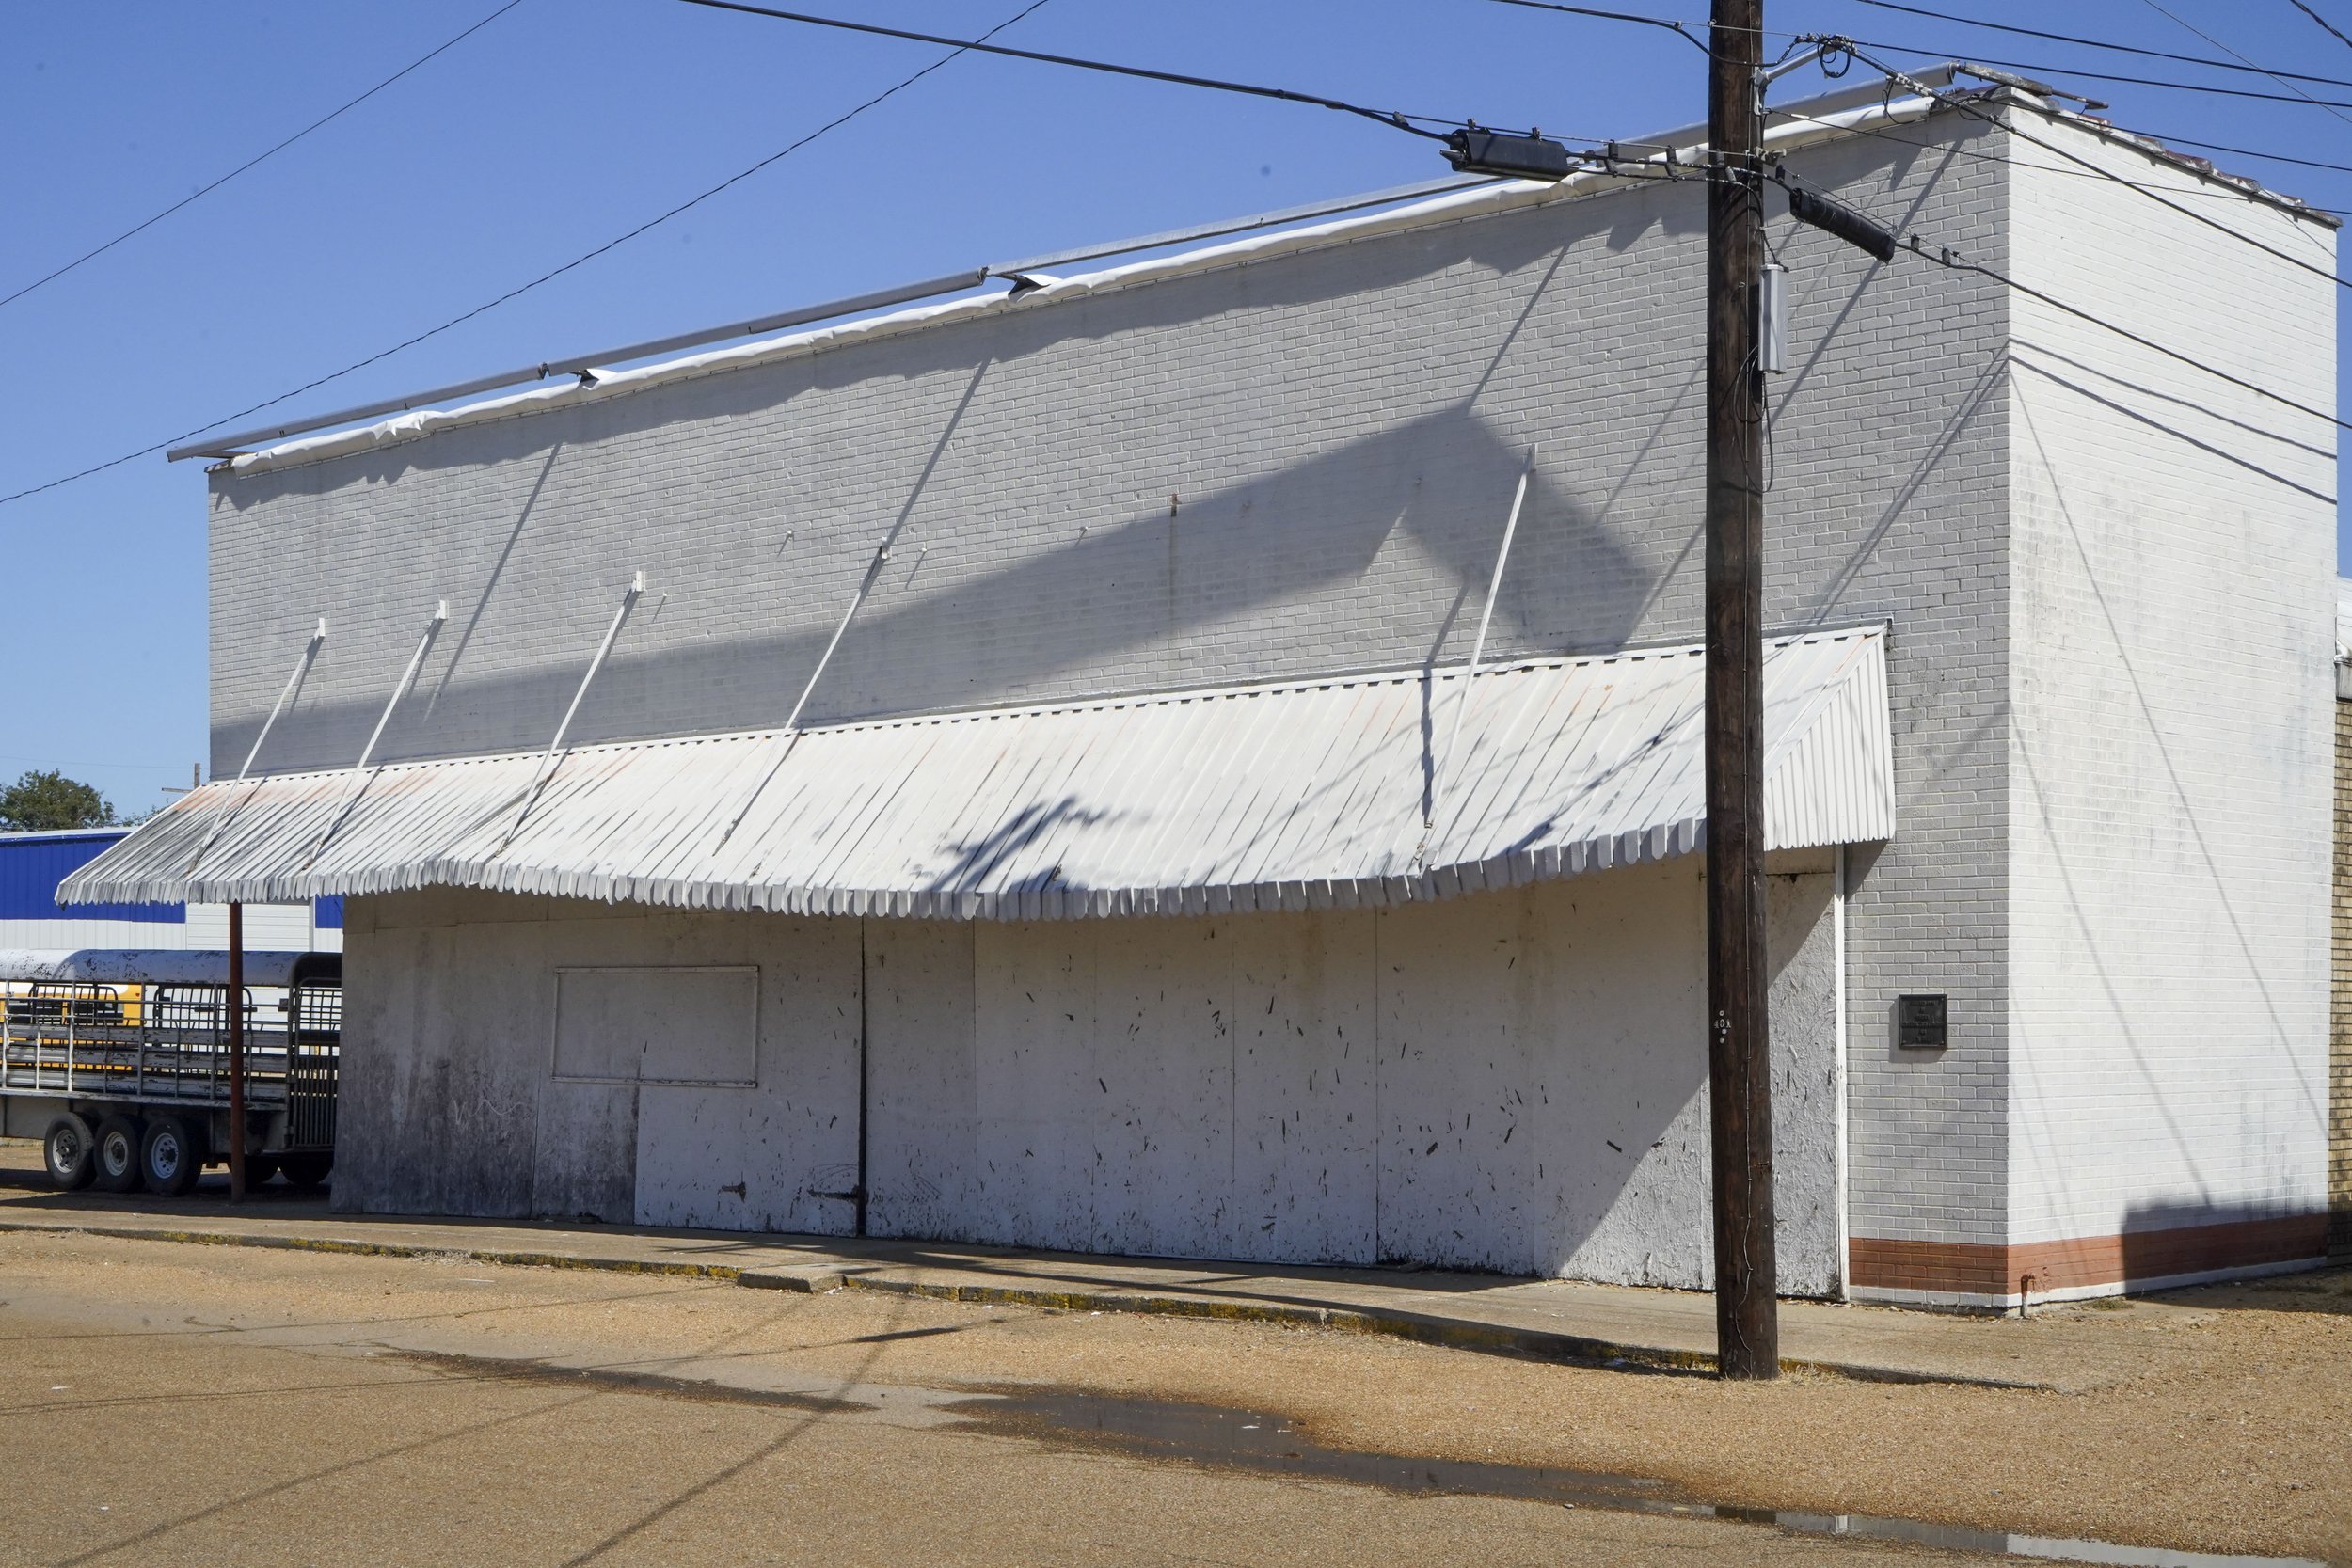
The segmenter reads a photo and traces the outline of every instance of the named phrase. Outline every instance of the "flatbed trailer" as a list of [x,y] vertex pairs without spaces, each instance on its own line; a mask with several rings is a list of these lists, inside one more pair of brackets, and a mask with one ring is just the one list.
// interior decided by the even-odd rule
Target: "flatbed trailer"
[[[227,1162],[231,1145],[229,954],[215,950],[92,950],[64,952],[0,950],[0,1133],[41,1138],[50,1178],[62,1187],[183,1196],[206,1165]],[[339,1071],[341,954],[249,951],[243,956],[244,1138],[248,1186],[279,1174],[306,1188],[326,1180],[333,1160]]]

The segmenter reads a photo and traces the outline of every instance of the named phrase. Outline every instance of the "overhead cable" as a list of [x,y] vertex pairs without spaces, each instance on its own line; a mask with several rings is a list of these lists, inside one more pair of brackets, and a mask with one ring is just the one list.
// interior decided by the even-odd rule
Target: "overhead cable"
[[[1907,252],[1948,270],[1977,274],[2080,321],[2124,339],[2159,355],[2269,401],[2344,429],[2352,431],[2352,420],[2281,394],[2157,341],[2054,296],[1985,264],[1972,261],[1951,247],[1939,245],[1931,249],[1915,231],[1902,233],[1899,252]],[[1774,179],[1785,186],[1797,182],[1822,188],[1789,172],[1785,165],[1774,166]]]
[[[2142,0],[2149,8],[2182,28],[2251,67],[2253,63],[2231,46],[2167,8],[2157,0]],[[2253,67],[2289,88],[2297,97],[2315,104],[2322,103],[2296,86],[2287,76],[2258,67]],[[2352,105],[2328,105],[2328,111],[2337,119],[2352,123],[2344,112],[2344,107]]]
[[[1861,4],[1883,4],[1886,8],[1969,26],[2019,34],[2096,49],[2174,61],[2211,69],[2260,74],[2277,81],[2301,80],[2326,86],[2352,87],[2352,78],[2280,71],[2239,57],[2233,61],[2151,49],[1980,21],[1973,18],[1878,0],[1855,0]],[[2112,83],[2273,102],[2306,103],[2325,106],[2352,108],[2352,103],[2331,103],[2303,95],[2283,95],[2183,81],[2106,73],[2090,69],[1993,58],[1957,50],[1875,40],[1856,40],[1867,47],[1947,58],[1969,57],[2010,70],[2061,73]],[[1561,4],[1554,0],[1493,0],[1493,3],[1666,28],[1699,43],[1692,25],[1674,19]],[[1803,40],[1819,37],[1760,28],[1763,37]]]
[[2352,87],[2352,79],[2275,71],[2243,60],[2230,61],[2038,29],[1944,12],[1890,0],[1853,0],[1853,3],[1972,27],[2079,46],[2233,71],[2249,71],[2273,77],[2297,80],[2328,86]]
[[[2237,179],[2217,173],[2210,177],[2213,184],[2201,183],[2195,190],[2180,190],[2124,180],[2136,189],[2153,189],[2178,196],[2203,196],[2242,204],[2268,206],[2290,216],[2297,213],[2314,213],[2340,217],[2352,217],[2352,209],[2336,209],[2280,197],[2265,191],[2246,189]],[[1770,111],[1775,119],[1792,120],[1889,142],[1915,150],[1931,150],[1931,144],[1863,125],[1842,123],[1789,108],[1775,107]],[[1958,147],[1933,147],[1940,156],[2016,166],[2016,158]],[[2093,179],[2101,177],[2090,171],[2043,167],[2041,172],[2068,178]],[[2119,131],[2119,135],[2142,135],[2147,134]]]
[[2299,9],[2320,26],[2347,46],[2352,46],[2352,39],[2328,21],[2304,0],[2289,0]]
[[1558,0],[1497,0],[1498,3],[1591,18],[1645,24],[1674,32],[1711,55],[1711,49],[1707,41],[1698,37],[1693,24],[1676,20],[1558,3]]
[[388,77],[253,157],[120,233],[1,298],[2,308],[83,265],[222,186],[323,127],[414,71],[519,5],[522,0],[505,0],[498,8]]
[[1316,106],[1364,118],[1400,131],[1441,141],[1447,136],[1422,126],[1473,127],[1472,121],[1375,108],[1311,93],[1055,54],[1002,46],[832,17],[777,9],[732,0],[681,0],[685,4],[817,26],[946,46],[1064,67]]
[[[166,439],[50,482],[0,497],[2,506],[169,449],[312,390],[421,343],[508,302],[640,236],[803,148],[911,86],[958,56],[960,48],[937,59],[752,166],[619,236],[477,307],[379,352],[291,389]],[[1048,0],[1031,0],[1030,4],[981,36],[991,38],[1039,9]]]
[[2181,135],[2148,130],[2134,133],[2172,147],[2186,147],[2240,157],[2246,157],[2327,171],[2352,174],[2352,164],[2344,164],[2213,143]]
[[2006,130],[2010,135],[2038,147],[2137,193],[2165,208],[2342,288],[2348,284],[2331,269],[2322,267],[2267,245],[2222,222],[2177,203],[2151,188],[2130,181],[2094,162],[1991,115],[1964,98],[1940,91],[1866,54],[1851,40],[1840,40],[1861,59],[1915,92],[1987,124]]

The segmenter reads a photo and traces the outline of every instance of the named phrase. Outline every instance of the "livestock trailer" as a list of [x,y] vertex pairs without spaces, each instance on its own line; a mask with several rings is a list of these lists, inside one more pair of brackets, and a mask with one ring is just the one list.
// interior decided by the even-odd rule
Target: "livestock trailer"
[[[224,951],[87,949],[74,952],[0,950],[0,1134],[41,1138],[49,1176],[61,1187],[181,1196],[194,1186],[204,1165],[227,1162],[231,1142],[229,955]],[[243,1014],[246,1177],[254,1185],[282,1172],[296,1186],[314,1187],[326,1179],[333,1158],[340,1042],[341,954],[313,952],[246,952],[235,1005]]]

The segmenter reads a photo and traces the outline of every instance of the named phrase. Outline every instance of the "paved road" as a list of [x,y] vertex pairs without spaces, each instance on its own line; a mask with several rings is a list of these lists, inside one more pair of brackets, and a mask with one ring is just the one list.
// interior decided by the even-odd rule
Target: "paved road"
[[1073,1431],[1033,1409],[1017,1420],[970,1388],[904,1380],[907,1370],[944,1367],[942,1345],[1021,1344],[1014,1361],[1072,1353],[1072,1320],[880,1298],[774,1296],[719,1284],[464,1264],[262,1253],[88,1238],[0,1237],[0,1456],[10,1496],[0,1513],[0,1563],[543,1564],[586,1563],[1305,1564],[1477,1560],[1489,1564],[1926,1563],[1981,1560],[1913,1547],[1802,1538],[1772,1528],[1478,1496],[1414,1497],[1383,1487],[1200,1463]]

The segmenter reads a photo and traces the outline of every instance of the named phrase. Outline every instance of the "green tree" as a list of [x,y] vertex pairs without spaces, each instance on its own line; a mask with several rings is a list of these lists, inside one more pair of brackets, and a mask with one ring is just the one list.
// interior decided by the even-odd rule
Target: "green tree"
[[116,825],[117,817],[112,806],[93,786],[64,777],[60,772],[27,770],[12,784],[0,789],[0,829],[22,832],[68,830]]

